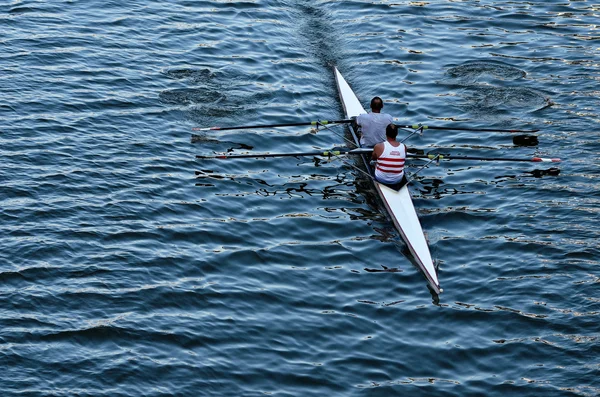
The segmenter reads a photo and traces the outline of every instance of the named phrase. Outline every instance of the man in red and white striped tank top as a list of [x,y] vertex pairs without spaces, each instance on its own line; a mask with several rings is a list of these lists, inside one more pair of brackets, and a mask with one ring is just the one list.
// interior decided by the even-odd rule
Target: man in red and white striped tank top
[[397,126],[393,124],[389,124],[386,129],[386,141],[377,144],[373,148],[372,159],[377,161],[375,172],[375,179],[380,182],[389,185],[403,184],[405,180],[404,166],[406,157],[406,146],[402,143],[398,142],[396,139],[398,133]]

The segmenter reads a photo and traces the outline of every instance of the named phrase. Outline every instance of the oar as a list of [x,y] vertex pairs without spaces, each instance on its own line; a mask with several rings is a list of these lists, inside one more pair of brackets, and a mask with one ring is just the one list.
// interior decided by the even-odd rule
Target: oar
[[196,155],[196,159],[229,159],[252,158],[281,157],[313,156],[322,156],[326,157],[337,156],[345,154],[356,154],[371,153],[373,149],[358,149],[338,148],[334,148],[331,150],[323,151],[305,152],[279,153],[246,154],[226,154],[207,156]]
[[517,133],[515,132],[529,133],[538,132],[539,129],[528,130],[512,129],[494,129],[472,128],[467,128],[447,126],[430,126],[418,124],[408,125],[401,125],[395,124],[399,128],[408,128],[417,129],[421,128],[426,129],[445,130],[466,131],[489,132],[498,132]]
[[350,123],[353,121],[349,119],[345,119],[343,120],[333,120],[335,121],[327,120],[319,120],[307,122],[290,123],[280,124],[258,125],[235,126],[231,127],[214,127],[194,128],[191,130],[196,131],[223,130],[253,129],[264,128],[290,127],[295,126],[313,126],[333,124]]
[[[197,155],[196,159],[228,159],[251,158],[284,157],[315,156],[322,156],[327,157],[343,155],[356,155],[372,153],[372,148],[359,148],[355,149],[343,148],[333,148],[332,150],[307,152],[279,153],[245,154],[224,154],[208,156]],[[407,153],[407,158],[411,158],[434,159],[438,158],[442,160],[468,160],[491,161],[504,161],[527,162],[561,162],[560,158],[543,158],[539,157],[527,158],[484,157],[472,156],[458,156],[435,154],[430,154],[424,155]]]

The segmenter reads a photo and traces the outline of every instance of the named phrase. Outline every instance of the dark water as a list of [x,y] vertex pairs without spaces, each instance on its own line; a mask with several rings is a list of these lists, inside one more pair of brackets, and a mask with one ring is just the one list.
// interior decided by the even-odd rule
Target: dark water
[[[0,1],[0,243],[0,389],[2,395],[385,396],[595,396],[600,394],[598,259],[600,42],[600,6],[590,1],[289,1],[249,1],[101,2],[93,1]],[[448,162],[422,171],[412,187],[415,204],[429,239],[445,293],[434,300],[423,277],[403,254],[406,250],[360,173],[345,162],[295,158],[230,161],[195,161],[195,155],[231,150],[265,152],[325,149],[342,142],[343,128],[311,134],[306,128],[205,132],[190,142],[193,126],[296,122],[343,117],[331,68],[336,64],[366,105],[374,94],[385,98],[385,109],[406,123],[451,124],[476,128],[540,128],[538,146],[513,145],[512,134],[431,130],[409,142],[411,146],[461,155],[562,157],[560,176],[540,176],[531,172],[549,167],[526,163]]]

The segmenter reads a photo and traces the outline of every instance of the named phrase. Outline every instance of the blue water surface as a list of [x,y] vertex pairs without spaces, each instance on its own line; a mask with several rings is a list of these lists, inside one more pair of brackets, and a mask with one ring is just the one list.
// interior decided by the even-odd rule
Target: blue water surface
[[[600,394],[598,238],[600,139],[599,5],[587,0],[518,1],[482,0],[404,1],[267,0],[117,1],[0,1],[0,369],[1,395],[80,396],[334,396],[596,396]],[[419,172],[411,186],[414,202],[437,264],[444,294],[433,296],[355,159],[269,158],[242,160],[195,160],[197,154],[313,151],[347,144],[344,125],[313,131],[305,127],[193,132],[195,127],[288,123],[344,118],[331,68],[338,66],[365,106],[377,94],[400,123],[499,129],[537,129],[538,145],[514,144],[515,133],[431,130],[406,142],[414,148],[451,154],[496,157],[561,157],[562,163],[447,161]],[[543,173],[552,166],[561,169],[558,176]],[[407,170],[416,171],[424,163],[414,160]]]

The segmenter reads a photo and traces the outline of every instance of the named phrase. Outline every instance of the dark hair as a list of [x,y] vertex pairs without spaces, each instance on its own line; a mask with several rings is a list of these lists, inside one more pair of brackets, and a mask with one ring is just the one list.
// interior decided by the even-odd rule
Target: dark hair
[[383,102],[381,98],[376,96],[371,101],[371,102],[370,106],[372,110],[381,110],[383,107]]
[[390,138],[394,138],[394,140],[397,136],[398,132],[397,126],[394,124],[388,124],[386,128],[386,136]]

